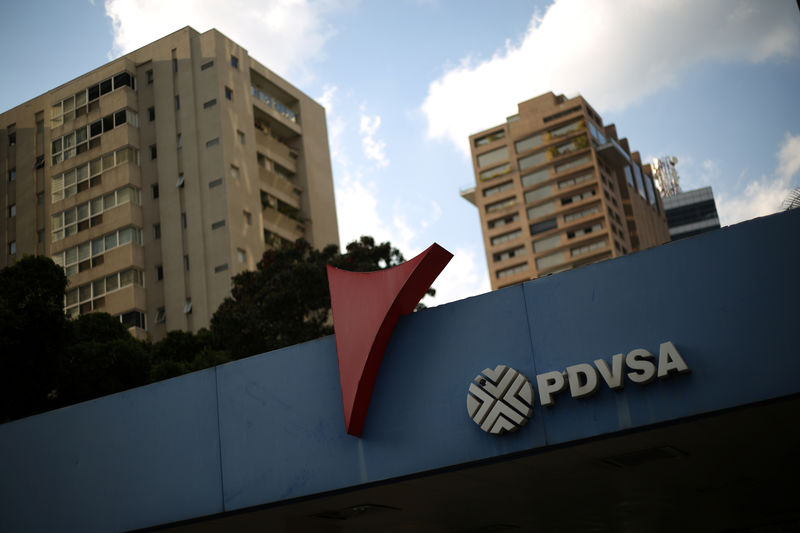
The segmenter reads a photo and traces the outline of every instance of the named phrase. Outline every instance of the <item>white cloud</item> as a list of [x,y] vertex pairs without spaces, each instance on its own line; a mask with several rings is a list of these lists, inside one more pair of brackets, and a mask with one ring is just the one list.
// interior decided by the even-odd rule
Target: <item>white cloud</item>
[[489,278],[486,268],[476,258],[480,254],[471,249],[458,247],[453,253],[454,257],[436,280],[433,285],[436,290],[436,296],[432,299],[428,297],[423,301],[427,306],[431,307],[485,293],[490,291]]
[[796,23],[797,12],[791,2],[757,2],[753,0],[705,0],[701,1],[675,0],[644,2],[637,0],[556,0],[542,16],[534,15],[521,43],[508,43],[489,60],[475,61],[468,57],[430,84],[422,109],[428,118],[428,137],[449,140],[466,155],[469,151],[467,136],[492,126],[518,111],[515,104],[549,91],[571,95],[581,93],[600,111],[624,108],[665,87],[676,83],[687,69],[706,61],[741,61],[760,62],[771,58],[793,56],[800,47],[800,32]]
[[777,174],[782,179],[788,181],[800,171],[800,134],[794,136],[787,132],[778,153],[778,162]]
[[374,161],[381,168],[388,166],[389,161],[386,155],[386,142],[375,138],[381,123],[381,117],[378,115],[369,116],[366,112],[366,106],[362,105],[360,109],[360,126],[359,130],[362,137],[362,146],[365,157]]
[[728,225],[781,211],[782,204],[793,188],[797,186],[797,181],[792,185],[794,179],[800,170],[800,134],[794,135],[787,132],[778,152],[778,165],[774,176],[762,176],[760,180],[753,181],[747,185],[741,193],[735,195],[727,194],[716,194],[716,201],[721,224]]
[[106,15],[111,19],[114,39],[110,57],[115,57],[131,51],[188,25],[201,32],[215,28],[247,49],[251,56],[283,76],[310,78],[310,61],[324,59],[324,43],[335,33],[325,20],[328,15],[343,8],[347,1],[327,0],[313,2],[309,0],[233,0],[225,2],[214,0],[185,0],[178,2],[159,0],[105,0]]

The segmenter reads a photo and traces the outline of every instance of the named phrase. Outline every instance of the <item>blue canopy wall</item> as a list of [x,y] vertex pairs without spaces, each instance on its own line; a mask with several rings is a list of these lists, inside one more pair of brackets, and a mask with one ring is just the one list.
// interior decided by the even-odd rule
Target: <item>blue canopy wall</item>
[[[800,232],[800,209],[755,220],[682,241],[402,317],[383,360],[361,439],[350,436],[344,430],[334,337],[328,337],[0,426],[0,531],[53,530],[104,531],[134,529],[225,512],[563,444],[793,394],[800,391],[795,375],[798,351],[795,339],[800,298],[800,249],[795,243]],[[542,407],[537,400],[531,422],[516,433],[496,437],[480,430],[465,411],[468,385],[482,369],[505,363],[534,381],[538,374],[640,348],[656,353],[664,341],[673,341],[692,372],[640,386],[627,380],[624,390],[612,391],[602,383],[597,395],[577,400],[562,392],[553,407]]]

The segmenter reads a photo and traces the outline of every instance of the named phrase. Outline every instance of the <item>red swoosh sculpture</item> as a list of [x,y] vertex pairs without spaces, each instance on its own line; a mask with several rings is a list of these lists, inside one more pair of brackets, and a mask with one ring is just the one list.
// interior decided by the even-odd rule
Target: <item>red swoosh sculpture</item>
[[361,436],[371,396],[383,356],[399,317],[412,312],[427,290],[454,255],[435,243],[419,255],[395,267],[375,272],[348,272],[328,265],[327,270],[336,342],[346,430],[349,435]]

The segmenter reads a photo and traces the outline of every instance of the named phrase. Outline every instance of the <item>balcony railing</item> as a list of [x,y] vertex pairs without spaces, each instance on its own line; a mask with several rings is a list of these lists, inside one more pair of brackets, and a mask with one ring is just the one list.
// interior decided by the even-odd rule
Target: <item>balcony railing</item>
[[289,107],[281,102],[276,98],[268,94],[255,86],[251,86],[251,94],[256,98],[275,110],[279,114],[293,123],[297,123],[297,116]]

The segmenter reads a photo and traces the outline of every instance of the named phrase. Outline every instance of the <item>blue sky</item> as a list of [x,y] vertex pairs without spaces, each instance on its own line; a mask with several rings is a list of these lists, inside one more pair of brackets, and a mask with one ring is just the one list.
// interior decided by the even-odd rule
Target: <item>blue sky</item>
[[341,243],[367,233],[393,243],[409,258],[436,241],[456,255],[435,284],[439,294],[429,306],[489,291],[477,210],[458,196],[459,189],[473,184],[467,135],[500,123],[516,111],[516,103],[550,90],[570,96],[580,93],[646,158],[675,154],[684,190],[712,185],[724,226],[777,211],[791,188],[800,186],[800,13],[795,0],[689,0],[580,0],[487,2],[426,0],[365,1],[347,0],[233,0],[229,1],[81,0],[5,3],[0,21],[0,44],[5,51],[1,71],[16,73],[0,85],[0,110],[6,110],[97,67],[115,57],[189,24],[200,32],[215,27],[248,49],[249,54],[327,106]]

